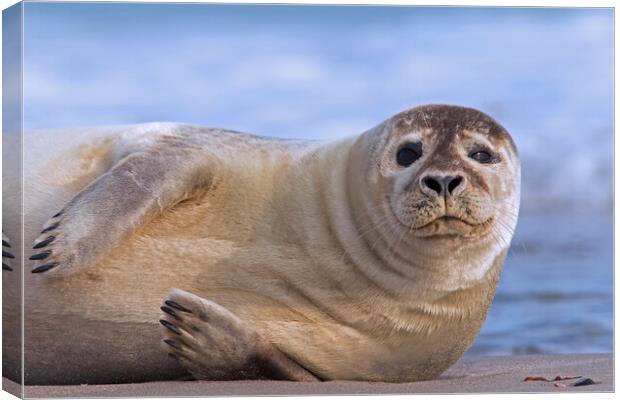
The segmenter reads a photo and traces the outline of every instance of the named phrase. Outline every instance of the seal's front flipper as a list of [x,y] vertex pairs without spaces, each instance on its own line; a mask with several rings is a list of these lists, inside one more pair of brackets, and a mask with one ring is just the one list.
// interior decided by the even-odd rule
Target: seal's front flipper
[[153,217],[196,193],[197,189],[202,188],[209,184],[212,163],[208,153],[192,147],[184,147],[182,143],[174,146],[162,144],[126,156],[107,172],[99,177],[79,193],[44,225],[40,235],[35,241],[31,258],[35,263],[32,273],[48,272],[53,275],[65,275],[92,265],[102,256],[117,245],[126,237],[150,221]]
[[178,360],[197,379],[221,380],[226,379],[272,379],[302,381],[318,381],[316,377],[282,353],[271,344],[263,340],[257,332],[225,308],[215,303],[179,289],[173,289],[161,308],[164,313],[161,322],[164,333],[163,346],[170,356]]

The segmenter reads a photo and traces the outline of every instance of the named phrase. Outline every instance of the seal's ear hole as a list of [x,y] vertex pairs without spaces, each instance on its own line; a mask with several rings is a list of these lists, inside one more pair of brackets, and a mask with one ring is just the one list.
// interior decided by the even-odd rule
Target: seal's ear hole
[[412,164],[419,159],[422,155],[422,144],[418,142],[416,143],[407,143],[401,146],[397,152],[396,157],[397,163],[401,166],[406,167]]

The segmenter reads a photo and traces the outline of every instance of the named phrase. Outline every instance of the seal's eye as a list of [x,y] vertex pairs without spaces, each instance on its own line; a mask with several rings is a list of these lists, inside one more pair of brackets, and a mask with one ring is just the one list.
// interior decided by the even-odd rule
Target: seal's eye
[[499,161],[498,157],[493,155],[488,152],[484,150],[479,150],[470,154],[469,157],[480,163],[494,163]]
[[398,151],[396,157],[397,163],[402,166],[406,167],[412,164],[419,159],[422,155],[422,147],[421,143],[405,143]]

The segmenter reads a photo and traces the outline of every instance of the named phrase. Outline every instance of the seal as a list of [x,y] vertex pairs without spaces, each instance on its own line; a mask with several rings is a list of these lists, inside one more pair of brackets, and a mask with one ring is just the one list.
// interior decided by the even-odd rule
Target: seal
[[[198,379],[356,380],[402,382],[434,378],[456,361],[474,341],[486,316],[517,221],[520,193],[520,166],[517,150],[508,132],[488,115],[470,108],[445,105],[425,105],[400,113],[358,136],[330,143],[272,139],[230,131],[177,124],[151,124],[90,130],[40,133],[25,137],[24,241],[32,241],[24,284],[24,375],[29,384],[128,382],[176,378],[189,374]],[[19,253],[14,227],[3,227],[11,246]],[[14,262],[5,273],[4,285],[10,285],[19,266]],[[17,335],[12,336],[3,350],[13,354]],[[16,307],[14,300],[4,299],[5,308]]]

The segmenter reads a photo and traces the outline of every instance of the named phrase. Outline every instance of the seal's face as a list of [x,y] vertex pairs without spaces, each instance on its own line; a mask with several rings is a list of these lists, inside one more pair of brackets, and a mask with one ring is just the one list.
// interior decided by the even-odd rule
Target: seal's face
[[383,200],[401,225],[410,231],[413,236],[430,239],[480,239],[488,236],[499,242],[509,240],[515,227],[518,210],[520,174],[517,151],[508,133],[490,117],[476,110],[454,106],[432,105],[418,107],[395,116],[384,126],[385,141],[378,155],[379,172],[377,183],[384,187],[383,193],[390,193]]

